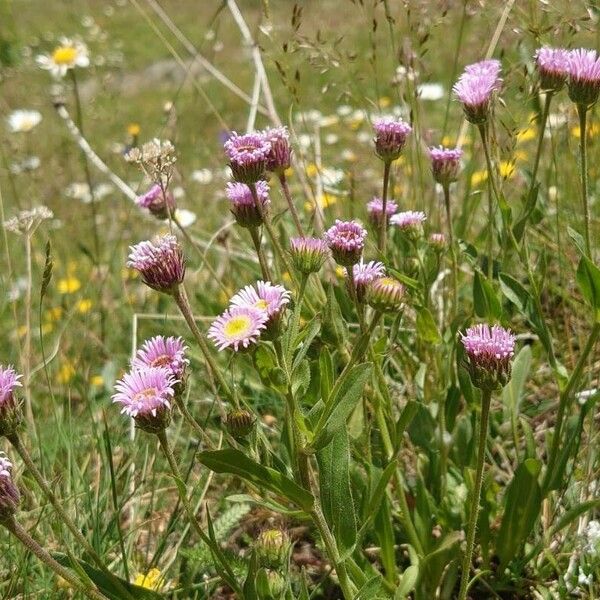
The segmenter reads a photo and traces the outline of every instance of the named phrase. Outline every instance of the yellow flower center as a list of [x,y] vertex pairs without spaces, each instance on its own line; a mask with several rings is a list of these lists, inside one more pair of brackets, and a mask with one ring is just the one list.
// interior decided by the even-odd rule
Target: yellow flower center
[[266,300],[262,299],[260,299],[255,304],[256,309],[265,310],[268,308],[268,304]]
[[234,317],[225,325],[224,330],[224,334],[229,338],[236,338],[247,333],[250,329],[252,324],[251,320],[248,316],[241,315]]
[[70,46],[60,46],[55,49],[52,55],[52,61],[58,65],[73,65],[77,57],[77,48]]
[[396,281],[392,278],[388,277],[384,277],[379,280],[381,285],[388,287],[392,287],[396,285]]

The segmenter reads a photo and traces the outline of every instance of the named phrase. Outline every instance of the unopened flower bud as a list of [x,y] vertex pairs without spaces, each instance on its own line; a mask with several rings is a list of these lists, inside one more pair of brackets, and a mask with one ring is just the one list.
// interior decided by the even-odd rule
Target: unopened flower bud
[[290,254],[293,266],[301,273],[306,275],[318,272],[329,255],[329,251],[326,243],[319,238],[301,237],[290,239]]
[[390,312],[397,311],[401,309],[405,293],[405,288],[399,281],[391,277],[381,277],[374,280],[369,286],[367,292],[367,301],[369,305],[377,311],[386,312]]
[[256,420],[254,415],[247,410],[243,409],[233,409],[227,414],[226,421],[226,426],[227,430],[232,437],[236,439],[242,439],[248,436],[252,432]]
[[291,543],[288,535],[285,531],[278,529],[269,529],[261,532],[256,541],[255,548],[260,565],[268,568],[277,569],[281,568],[287,561],[291,547]]

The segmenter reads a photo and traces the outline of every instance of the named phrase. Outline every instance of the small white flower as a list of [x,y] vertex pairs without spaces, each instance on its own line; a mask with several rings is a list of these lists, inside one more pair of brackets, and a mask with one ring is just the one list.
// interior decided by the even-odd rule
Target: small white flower
[[204,169],[199,169],[192,172],[191,176],[192,180],[200,184],[205,185],[210,184],[213,179],[213,173],[209,169],[203,168]]
[[190,226],[196,221],[197,217],[195,213],[189,210],[181,208],[177,208],[175,211],[175,216],[181,226],[185,228]]
[[352,112],[352,107],[348,105],[340,105],[337,109],[337,114],[341,117],[345,117],[349,116]]
[[10,166],[11,173],[16,174],[33,171],[39,168],[41,164],[41,159],[37,156],[34,155],[26,157],[21,161],[16,163],[12,163]]
[[336,144],[339,140],[339,136],[336,134],[331,133],[333,134],[330,134],[326,135],[325,140],[326,144],[331,145],[332,145]]
[[35,110],[28,110],[25,109],[21,110],[15,110],[8,116],[7,121],[8,126],[11,132],[16,133],[22,133],[29,132],[41,122],[42,118],[41,113]]
[[436,83],[426,83],[418,85],[417,90],[417,94],[422,100],[431,101],[435,101],[440,99],[444,97],[445,91],[443,85]]
[[184,197],[185,195],[185,190],[180,186],[176,186],[171,190],[174,198],[176,199],[180,199]]
[[364,143],[371,143],[372,139],[372,135],[370,132],[366,131],[361,131],[357,134],[357,138],[359,142]]
[[89,66],[90,62],[88,48],[83,42],[63,37],[60,40],[60,45],[56,47],[50,55],[38,55],[35,59],[41,68],[49,71],[55,77],[61,78],[66,75],[68,70],[78,67],[85,68]]

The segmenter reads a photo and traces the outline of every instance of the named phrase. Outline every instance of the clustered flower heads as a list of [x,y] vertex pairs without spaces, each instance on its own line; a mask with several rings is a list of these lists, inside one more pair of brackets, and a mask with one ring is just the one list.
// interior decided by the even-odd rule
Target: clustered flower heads
[[220,350],[231,348],[235,351],[242,349],[247,349],[258,343],[260,338],[273,339],[279,335],[280,331],[281,319],[291,299],[291,294],[281,285],[276,285],[269,282],[259,281],[252,285],[246,286],[231,298],[229,307],[214,321],[209,330],[208,336]]
[[569,65],[568,90],[569,98],[575,103],[579,105],[590,106],[597,101],[600,93],[600,59],[595,50],[589,50],[581,48],[569,52]]
[[359,262],[364,248],[367,231],[358,223],[354,221],[346,221],[336,220],[334,225],[327,230],[324,237],[326,242],[330,249],[333,257],[337,263],[343,266],[351,266]]
[[122,413],[127,414],[134,419],[138,427],[149,433],[157,433],[163,430],[169,425],[171,418],[171,403],[175,394],[175,386],[178,382],[169,369],[162,367],[144,367],[127,372],[122,379],[115,384],[116,393],[112,397],[114,403],[122,404]]
[[290,254],[293,265],[299,272],[306,275],[318,272],[329,255],[329,250],[327,244],[321,238],[305,237],[297,237],[290,240]]
[[366,263],[361,259],[361,261],[353,266],[353,276],[356,294],[359,302],[363,302],[368,286],[376,279],[382,277],[385,273],[385,267],[383,263],[378,261],[370,261]]
[[400,155],[412,130],[411,126],[406,122],[389,117],[384,117],[376,120],[373,125],[375,133],[374,143],[377,156],[387,163],[396,160]]
[[12,366],[5,366],[0,365],[0,436],[4,436],[13,434],[21,422],[22,418],[20,404],[16,394],[16,388],[23,386],[20,381],[21,375],[16,372]]
[[429,239],[429,243],[435,250],[440,251],[444,250],[446,246],[446,236],[442,233],[436,232],[430,234]]
[[424,212],[420,211],[403,211],[392,216],[389,223],[397,228],[410,239],[416,239],[422,235],[423,231],[423,224],[427,218]]
[[265,216],[268,214],[271,203],[269,193],[269,186],[265,181],[259,180],[255,185],[256,197],[259,203],[259,207],[249,186],[245,183],[233,182],[228,183],[226,189],[226,194],[230,202],[230,208],[238,224],[243,227],[251,228],[260,226],[264,221]]
[[454,93],[462,104],[467,120],[475,124],[481,124],[487,120],[495,92],[499,89],[502,81],[500,77],[501,63],[495,59],[481,61],[467,66],[457,82],[453,88]]
[[[380,197],[375,197],[367,203],[367,212],[371,223],[376,227],[380,227],[383,216],[383,201]],[[388,222],[391,216],[397,212],[398,206],[396,202],[389,200],[386,201],[385,217]]]
[[538,49],[535,54],[536,65],[540,78],[540,86],[542,90],[556,92],[563,88],[569,73],[569,51],[561,48],[553,48],[544,46]]
[[164,193],[160,185],[154,184],[149,190],[137,198],[136,202],[139,207],[148,209],[150,213],[159,219],[166,219],[174,213],[176,206],[175,199],[172,193],[165,191]]
[[262,178],[267,168],[267,162],[271,153],[271,144],[261,133],[254,133],[242,135],[233,132],[230,138],[225,142],[224,146],[225,152],[228,158],[233,177],[236,181],[247,184],[254,184]]
[[510,378],[512,360],[514,353],[515,337],[510,331],[498,325],[490,326],[486,324],[479,324],[467,329],[466,333],[462,335],[461,340],[468,358],[468,367],[473,384],[481,389],[494,390],[504,387]]
[[3,225],[7,230],[20,235],[23,234],[30,235],[34,233],[37,228],[43,221],[52,219],[54,216],[53,212],[45,206],[39,206],[29,210],[20,211],[18,215],[4,222]]
[[20,501],[20,493],[13,481],[11,473],[12,468],[12,464],[4,454],[0,452],[0,522],[11,520],[16,512]]
[[463,153],[461,149],[457,148],[447,148],[441,146],[437,147],[432,147],[428,149],[433,175],[435,181],[443,186],[447,186],[451,183],[457,180],[460,167],[460,163]]
[[282,175],[291,165],[291,149],[289,141],[289,134],[287,128],[284,126],[280,127],[267,129],[262,132],[264,139],[268,141],[271,147],[267,158],[266,170]]
[[153,181],[163,181],[166,185],[171,177],[173,166],[177,159],[175,152],[175,148],[171,141],[155,138],[139,147],[133,147],[125,156],[125,160],[139,165]]
[[131,247],[127,265],[140,273],[145,284],[158,291],[169,293],[173,293],[178,285],[183,282],[185,271],[185,263],[182,250],[175,236],[169,234],[155,238],[153,241],[143,241]]

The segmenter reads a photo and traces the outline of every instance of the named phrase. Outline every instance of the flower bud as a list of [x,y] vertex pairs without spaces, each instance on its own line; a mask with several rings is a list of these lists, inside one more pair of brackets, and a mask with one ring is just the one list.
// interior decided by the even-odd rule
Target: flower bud
[[405,211],[393,215],[390,220],[390,224],[397,228],[407,239],[415,241],[423,236],[423,224],[426,219],[425,213],[421,211]]
[[290,239],[290,254],[293,266],[301,273],[306,275],[318,272],[329,255],[329,251],[326,243],[318,238],[299,237]]
[[267,164],[267,160],[271,151],[271,144],[267,141],[263,135],[255,133],[240,135],[234,132],[230,138],[224,144],[225,151],[228,158],[233,177],[236,181],[247,184],[256,183],[262,178],[265,172]]
[[325,240],[329,247],[336,262],[343,266],[351,266],[359,262],[363,251],[367,232],[361,225],[354,221],[346,221],[336,220],[335,224],[325,232]]
[[367,292],[367,301],[369,305],[377,311],[386,312],[400,311],[405,293],[405,288],[399,281],[391,277],[381,277],[374,280],[369,286]]
[[275,569],[280,569],[287,562],[291,546],[291,542],[288,535],[285,531],[278,529],[270,529],[262,531],[255,542],[255,549],[260,566]]
[[12,464],[3,453],[0,453],[0,522],[10,521],[14,516],[18,508],[20,500],[20,494],[18,489],[14,483],[11,476]]
[[258,227],[263,224],[265,218],[269,211],[270,206],[269,187],[267,183],[263,181],[259,181],[255,184],[256,196],[260,205],[257,206],[256,201],[249,186],[243,183],[236,182],[227,184],[226,194],[230,202],[230,209],[240,227],[251,228]]
[[17,374],[11,366],[4,367],[0,364],[0,436],[7,436],[15,433],[22,421],[22,415],[20,402],[15,393],[16,388],[22,385],[19,380],[22,376]]
[[248,436],[252,432],[256,420],[254,415],[247,410],[243,409],[231,409],[227,415],[226,420],[226,426],[227,430],[232,437],[236,439],[242,439]]

